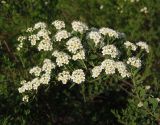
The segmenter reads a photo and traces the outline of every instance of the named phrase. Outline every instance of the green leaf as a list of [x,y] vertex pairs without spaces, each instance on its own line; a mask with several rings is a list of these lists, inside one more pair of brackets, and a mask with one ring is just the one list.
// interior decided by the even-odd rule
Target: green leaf
[[158,101],[154,98],[150,98],[149,101],[152,105],[152,109],[155,110],[158,106]]

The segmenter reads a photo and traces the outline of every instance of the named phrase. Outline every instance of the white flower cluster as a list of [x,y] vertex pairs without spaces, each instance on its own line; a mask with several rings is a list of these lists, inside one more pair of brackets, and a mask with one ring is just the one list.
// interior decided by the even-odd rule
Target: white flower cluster
[[40,39],[41,36],[43,38],[40,42],[38,46],[38,50],[41,51],[42,50],[46,51],[50,51],[54,48],[52,48],[52,44],[51,40],[49,36],[50,32],[49,31],[45,29],[41,29],[37,34],[37,35]]
[[69,79],[70,81],[70,75],[68,71],[63,71],[63,72],[58,74],[58,81],[62,81],[63,84],[66,84]]
[[18,52],[23,46],[23,41],[27,39],[25,36],[19,36],[17,40],[20,42],[17,48]]
[[136,51],[137,47],[137,46],[129,41],[126,41],[124,44],[126,48],[130,48],[131,50]]
[[82,43],[81,45],[81,40],[77,37],[73,37],[69,39],[66,44],[67,46],[68,51],[74,54],[78,51],[76,50],[79,50],[83,48]]
[[105,36],[106,35],[110,36],[108,37],[113,37],[117,38],[121,37],[119,35],[119,33],[112,29],[104,27],[103,27],[98,31]]
[[140,12],[147,14],[148,12],[148,11],[147,7],[144,7],[140,9]]
[[134,57],[130,57],[129,59],[128,57],[127,64],[129,64],[137,68],[140,68],[141,66],[141,60],[138,58]]
[[59,67],[63,66],[64,64],[68,64],[70,59],[72,58],[67,54],[63,52],[55,51],[51,54],[55,57],[56,57],[56,62]]
[[79,60],[77,59],[81,60],[85,59],[85,53],[83,49],[82,49],[74,55],[72,57],[73,60]]
[[53,63],[52,62],[50,59],[45,59],[43,63],[42,70],[43,72],[44,70],[45,74],[50,74],[52,69],[56,68],[55,67],[55,64]]
[[95,66],[92,70],[92,77],[95,78],[99,76],[102,71],[102,67],[100,66]]
[[126,64],[123,62],[120,61],[115,63],[117,64],[115,65],[118,71],[121,75],[122,78],[128,77],[132,76],[131,75],[127,70]]
[[[26,80],[21,81],[21,85],[23,85],[18,89],[19,93],[24,93],[25,91],[36,90],[37,90],[40,85],[43,84],[48,84],[50,80],[51,70],[55,68],[54,62],[53,64],[50,59],[45,59],[43,63],[43,65],[41,69],[38,68],[40,67],[35,67],[30,70],[30,73],[38,77],[36,77],[30,81],[27,82]],[[40,77],[40,73],[44,73],[41,75]]]
[[93,40],[93,41],[95,44],[96,45],[102,41],[102,37],[100,33],[96,31],[92,31],[88,34],[89,38],[89,39]]
[[117,46],[111,45],[107,45],[103,47],[102,50],[102,54],[105,55],[109,55],[113,58],[116,58],[118,56],[119,52],[117,48],[115,47]]
[[29,41],[31,41],[31,45],[33,46],[36,45],[36,42],[41,39],[36,35],[34,33],[32,36],[31,34],[28,38]]
[[[31,27],[26,30],[26,32],[31,32],[37,29],[38,31],[39,29],[38,33],[34,34],[30,34],[32,35],[28,36],[28,40],[30,41],[32,46],[34,46],[38,43],[36,42],[39,41],[38,48],[39,51],[43,50],[46,51],[50,51],[54,48],[52,48],[52,44],[51,40],[49,36],[50,32],[46,29],[47,27],[45,23],[41,22],[38,23],[37,22],[33,28]],[[19,44],[19,45],[20,46],[22,43]]]
[[22,101],[24,102],[28,102],[29,101],[29,97],[30,96],[27,95],[23,96]]
[[33,67],[32,69],[30,69],[29,73],[32,74],[36,75],[34,76],[39,76],[41,72],[41,68],[37,66]]
[[101,66],[104,70],[105,68],[105,72],[108,76],[108,74],[114,74],[115,72],[116,67],[115,66],[115,61],[110,59],[105,59],[101,64]]
[[30,33],[34,31],[34,28],[30,27],[28,28],[27,28],[26,32],[30,32]]
[[[49,59],[45,59],[41,67],[37,66],[34,67],[29,70],[29,73],[35,77],[29,81],[21,80],[21,87],[19,87],[19,93],[24,93],[33,90],[37,90],[41,84],[48,84],[51,78],[52,69],[54,69],[57,65],[58,71],[62,69],[62,72],[58,72],[58,74],[55,74],[58,81],[61,81],[64,85],[69,81],[79,84],[83,83],[87,77],[85,77],[85,72],[81,69],[77,69],[71,72],[69,71],[76,68],[72,66],[81,66],[75,63],[81,63],[75,60],[80,60],[85,64],[85,69],[89,71],[94,79],[100,76],[101,72],[104,71],[106,75],[112,75],[118,72],[122,78],[129,77],[131,76],[131,72],[127,69],[131,69],[130,65],[131,65],[137,68],[140,68],[142,64],[140,59],[136,57],[129,57],[127,61],[120,61],[124,60],[122,54],[122,58],[118,58],[121,53],[115,45],[110,43],[106,44],[104,39],[105,35],[110,37],[119,38],[123,35],[109,28],[104,27],[97,31],[93,29],[89,30],[90,32],[86,34],[83,34],[85,32],[88,30],[88,26],[81,22],[77,21],[72,21],[72,27],[74,32],[71,33],[64,29],[66,24],[62,21],[57,20],[52,23],[58,31],[54,36],[53,42],[50,37],[51,33],[47,28],[46,24],[42,22],[37,23],[32,29],[32,27],[28,28],[26,32],[29,32],[29,36],[26,37],[21,35],[18,39],[19,43],[19,49],[23,47],[23,41],[27,39],[31,42],[31,46],[36,46],[39,51],[51,51],[52,56],[48,55],[45,56],[55,59],[54,63]],[[134,51],[139,50],[138,47],[145,51],[149,54],[149,49],[148,45],[144,42],[139,42],[135,44],[128,41],[127,40],[124,44],[125,47],[130,49]],[[88,49],[93,49],[89,46],[85,46],[87,41],[82,41],[78,35],[85,35],[83,40],[88,40],[87,37],[95,43],[96,48],[93,53]],[[90,61],[86,56],[89,54],[94,54],[92,55],[99,58]],[[26,93],[22,100],[27,102],[29,98]],[[55,41],[55,47],[57,43],[57,49],[58,50],[53,49],[53,45]],[[56,41],[62,41],[63,39],[67,43],[61,42],[58,43]],[[98,66],[94,66],[97,62]],[[93,67],[90,72],[91,65]],[[82,34],[80,34],[74,33],[78,32]],[[83,48],[88,47],[87,50]],[[73,61],[74,65],[71,64]],[[62,51],[57,51],[60,49]],[[49,54],[48,52],[45,54]],[[85,62],[83,61],[85,58]],[[124,52],[126,51],[121,51]],[[104,61],[99,61],[102,60]]]
[[55,35],[55,40],[58,41],[62,41],[62,39],[66,39],[70,37],[71,34],[65,30],[62,30],[58,31]]
[[43,22],[39,22],[34,25],[34,29],[40,29],[38,28],[43,29],[44,29],[48,26]]
[[103,61],[100,66],[95,66],[92,70],[92,77],[95,78],[99,76],[103,69],[105,70],[105,72],[107,75],[111,74],[115,74],[116,68],[120,74],[122,78],[129,77],[130,77],[131,74],[128,72],[127,67],[125,63],[120,61],[116,62],[116,61],[109,59],[107,59]]
[[38,50],[41,51],[42,50],[46,51],[50,51],[54,48],[52,48],[52,44],[50,40],[51,39],[45,39],[41,41],[38,46]]
[[19,36],[17,40],[20,42],[23,42],[21,41],[26,40],[26,37],[24,36]]
[[72,37],[72,38],[68,40],[66,44],[67,46],[68,51],[74,54],[72,57],[73,60],[76,60],[81,59],[79,60],[85,59],[85,54],[81,41],[78,37]]
[[71,80],[76,83],[79,84],[85,81],[85,75],[82,69],[78,69],[74,71],[73,71],[71,76]]
[[64,21],[56,20],[53,22],[52,21],[52,25],[54,25],[54,27],[58,30],[59,30],[63,28],[65,28],[65,24]]
[[73,31],[74,31],[78,32],[82,34],[86,31],[88,30],[88,26],[86,24],[79,21],[73,21],[71,25],[72,25]]
[[66,84],[67,82],[67,81],[71,80],[76,83],[79,84],[85,81],[85,75],[82,69],[76,69],[78,70],[74,70],[72,73],[72,75],[70,75],[70,73],[68,71],[64,71],[58,74],[58,81],[62,81],[63,84]]
[[141,41],[135,44],[138,46],[142,49],[144,49],[148,54],[149,52],[149,46],[145,43],[147,42],[143,42]]

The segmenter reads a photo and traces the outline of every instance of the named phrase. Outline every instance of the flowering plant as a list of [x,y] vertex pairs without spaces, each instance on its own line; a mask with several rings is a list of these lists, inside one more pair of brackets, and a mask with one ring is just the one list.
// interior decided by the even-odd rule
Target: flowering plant
[[[144,42],[140,41],[135,44],[130,42],[125,39],[124,33],[121,33],[109,28],[103,27],[99,29],[95,28],[89,28],[86,24],[79,21],[75,21],[71,22],[72,28],[65,29],[65,22],[57,20],[52,23],[51,28],[46,24],[42,22],[37,23],[32,27],[28,28],[22,35],[18,37],[19,44],[17,48],[17,53],[21,59],[23,66],[29,68],[29,74],[25,76],[25,80],[21,80],[21,86],[18,88],[19,92],[23,94],[23,101],[28,101],[30,94],[34,94],[37,90],[39,86],[43,84],[47,85],[52,83],[55,84],[71,84],[72,88],[75,84],[79,84],[83,88],[89,84],[95,87],[98,83],[102,86],[107,86],[107,81],[114,80],[118,80],[129,79],[133,77],[137,72],[143,70],[143,65],[145,65],[142,60],[145,60],[146,53],[149,53],[149,49],[148,45]],[[21,57],[27,55],[25,54],[30,54],[29,64],[34,65],[34,66],[30,68],[29,65],[25,64]]]

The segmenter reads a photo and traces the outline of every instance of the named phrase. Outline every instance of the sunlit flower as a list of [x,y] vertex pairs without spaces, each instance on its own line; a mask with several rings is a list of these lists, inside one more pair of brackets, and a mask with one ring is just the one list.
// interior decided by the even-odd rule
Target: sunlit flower
[[65,24],[64,21],[56,20],[53,22],[52,21],[52,26],[53,24],[55,28],[59,30],[63,28],[65,28]]
[[74,21],[73,20],[72,25],[73,30],[82,34],[83,33],[87,30],[88,30],[88,26],[85,24],[79,21]]

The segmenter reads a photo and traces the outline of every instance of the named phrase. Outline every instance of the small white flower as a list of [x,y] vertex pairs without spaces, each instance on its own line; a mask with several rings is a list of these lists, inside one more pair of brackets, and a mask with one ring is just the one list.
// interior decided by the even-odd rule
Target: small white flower
[[145,85],[145,89],[148,90],[151,88],[148,84],[146,87]]
[[18,88],[19,93],[21,93],[25,92],[25,91],[24,87],[19,87],[21,88]]
[[62,81],[63,84],[66,84],[69,79],[70,81],[70,75],[68,71],[63,71],[63,72],[58,74],[58,81]]
[[102,71],[102,67],[100,66],[95,66],[92,70],[92,77],[95,78],[99,76]]
[[30,35],[28,38],[29,41],[31,41],[31,45],[33,46],[36,45],[36,42],[41,39],[36,35]]
[[1,2],[2,4],[6,4],[6,1],[2,0]]
[[85,75],[82,69],[78,69],[74,71],[73,70],[71,77],[71,78],[73,81],[74,82],[78,84],[79,84],[85,81]]
[[19,36],[17,40],[20,42],[21,42],[27,39],[26,36]]
[[111,45],[107,45],[103,47],[102,50],[102,54],[105,55],[109,55],[113,58],[117,58],[115,57],[118,56],[119,52],[116,47],[117,46]]
[[43,70],[46,74],[50,74],[52,69],[56,68],[55,67],[55,65],[50,59],[46,59],[43,61],[42,72]]
[[34,76],[39,76],[41,72],[41,68],[37,66],[33,67],[32,69],[30,69],[29,73],[32,74],[36,75]]
[[52,41],[51,43],[50,39],[43,39],[45,40],[41,40],[38,46],[38,50],[41,51],[42,50],[47,51],[51,51],[53,49],[52,45]]
[[39,80],[41,84],[48,84],[50,80],[50,74],[43,74],[40,79],[41,80]]
[[77,51],[78,50],[83,48],[83,47],[81,43],[81,40],[77,37],[73,37],[67,41],[66,46],[67,44],[67,49],[68,49],[70,53],[71,51],[74,55]]
[[143,105],[142,101],[141,103],[140,101],[137,106],[140,107],[144,106]]
[[56,57],[56,62],[59,67],[63,66],[64,64],[68,64],[70,59],[72,58],[67,54],[63,52],[60,52],[56,51],[51,54]]
[[41,37],[44,39],[50,39],[49,34],[50,34],[52,33],[48,30],[44,29],[40,29],[36,35],[38,35],[36,36],[40,38]]
[[140,9],[140,12],[147,14],[148,12],[148,11],[147,7],[144,7]]
[[73,21],[71,25],[72,25],[73,30],[82,34],[87,30],[88,30],[88,26],[85,24],[79,21]]
[[96,31],[92,31],[88,34],[89,38],[89,39],[93,40],[93,41],[95,44],[96,45],[102,41],[102,37],[100,33]]
[[20,51],[23,46],[23,41],[27,39],[27,37],[25,36],[19,36],[17,40],[20,42],[18,46],[17,45],[17,50]]
[[27,96],[26,94],[24,97],[23,95],[22,101],[24,102],[28,102],[29,98],[28,94]]
[[126,48],[130,48],[131,50],[136,51],[137,47],[136,45],[128,41],[127,40],[124,44]]
[[157,101],[160,102],[160,98],[156,98]]
[[26,32],[33,32],[35,30],[31,27],[27,28]]
[[148,54],[149,52],[149,48],[147,44],[145,43],[147,42],[143,42],[141,41],[135,44],[140,47],[142,49],[144,49]]
[[140,68],[142,64],[141,65],[141,60],[139,58],[133,57],[129,57],[131,58],[128,58],[127,64],[129,64],[137,68]]
[[105,36],[105,35],[109,35],[107,36],[111,37],[119,38],[119,33],[115,31],[112,29],[104,27],[103,27],[98,31]]
[[101,11],[104,7],[102,4],[100,7],[100,9]]
[[104,60],[101,64],[102,69],[105,69],[105,73],[108,75],[109,74],[114,74],[115,72],[116,67],[115,62],[116,61],[109,59],[105,59],[107,60]]
[[40,29],[38,28],[45,29],[47,27],[45,23],[43,22],[39,22],[34,25],[34,29]]
[[52,25],[54,25],[57,30],[59,30],[63,28],[65,28],[65,24],[64,21],[56,20],[53,22],[52,21]]
[[74,55],[72,57],[73,60],[78,60],[78,59],[82,60],[85,59],[85,53],[83,49],[81,50]]
[[55,40],[57,41],[61,41],[62,39],[66,39],[70,37],[70,33],[65,30],[62,30],[58,31],[55,35]]
[[119,62],[115,62],[117,63],[115,64],[117,69],[120,74],[121,74],[122,78],[129,77],[130,77],[131,74],[127,71],[127,68],[125,63],[120,61]]

